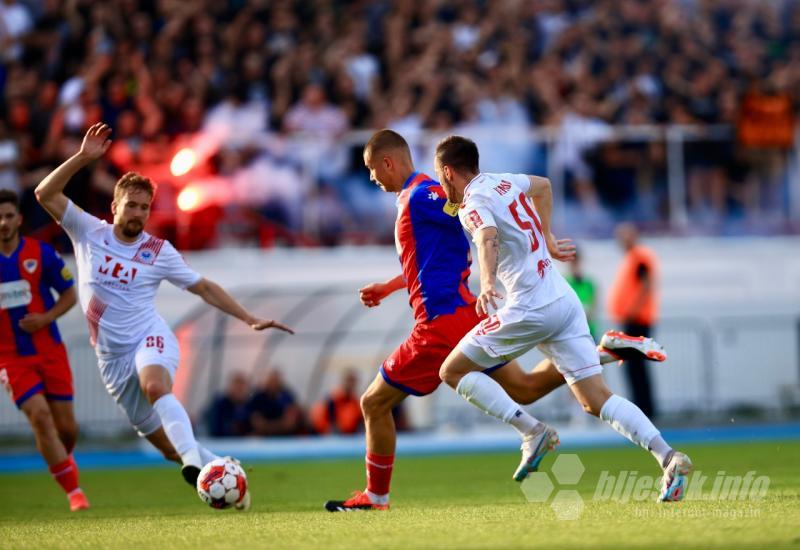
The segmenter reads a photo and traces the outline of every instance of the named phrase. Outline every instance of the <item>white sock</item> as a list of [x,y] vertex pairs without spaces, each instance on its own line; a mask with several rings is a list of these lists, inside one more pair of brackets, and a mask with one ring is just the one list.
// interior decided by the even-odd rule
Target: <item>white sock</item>
[[366,493],[370,500],[374,504],[381,505],[385,505],[389,503],[389,494],[382,495],[378,495],[367,490]]
[[658,461],[662,468],[665,468],[669,459],[672,456],[673,450],[669,444],[668,445],[661,435],[656,435],[649,443],[648,449]]
[[605,403],[601,409],[600,418],[610,425],[615,430],[636,444],[648,450],[651,442],[660,435],[658,430],[641,410],[633,403],[617,395],[612,395]]
[[215,454],[206,448],[201,445],[198,445],[198,449],[201,459],[203,467],[210,462],[217,459],[222,458]]
[[182,405],[172,393],[163,396],[154,402],[153,406],[160,418],[168,439],[180,456],[184,465],[189,464],[198,466],[202,465],[197,443],[194,437],[192,426],[188,415]]
[[532,433],[541,423],[522,409],[520,405],[513,401],[498,383],[490,377],[480,372],[474,371],[464,376],[459,382],[456,389],[457,393],[469,402],[489,415],[499,419],[508,424],[512,425],[523,436]]

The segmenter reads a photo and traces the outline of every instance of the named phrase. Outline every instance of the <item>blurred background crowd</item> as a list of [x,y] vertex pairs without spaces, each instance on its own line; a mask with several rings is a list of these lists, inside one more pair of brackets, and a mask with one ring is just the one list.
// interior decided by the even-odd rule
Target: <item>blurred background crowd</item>
[[21,191],[27,228],[39,237],[64,241],[36,204],[31,190],[51,168],[76,151],[86,127],[102,119],[114,128],[114,144],[103,162],[82,174],[68,189],[76,202],[93,213],[107,216],[113,182],[126,170],[142,171],[161,185],[150,231],[172,239],[183,249],[233,245],[330,245],[392,242],[393,202],[370,183],[360,155],[368,130],[390,126],[420,146],[415,150],[421,166],[436,137],[458,132],[479,140],[486,169],[534,172],[551,176],[564,207],[558,220],[575,235],[609,236],[618,221],[634,221],[646,232],[731,234],[800,232],[800,195],[795,135],[800,95],[800,2],[789,0],[423,0],[269,0],[186,1],[176,0],[1,0],[0,9],[0,187]]
[[[360,391],[358,374],[353,368],[342,371],[340,383],[319,400],[306,407],[296,399],[295,394],[283,379],[280,369],[270,369],[260,373],[254,382],[243,372],[234,372],[229,376],[224,391],[214,397],[204,416],[204,423],[197,423],[210,437],[271,437],[305,435],[349,435],[363,432],[364,428],[362,411],[359,402]],[[408,431],[410,427],[402,408],[399,404],[393,411],[398,431]]]

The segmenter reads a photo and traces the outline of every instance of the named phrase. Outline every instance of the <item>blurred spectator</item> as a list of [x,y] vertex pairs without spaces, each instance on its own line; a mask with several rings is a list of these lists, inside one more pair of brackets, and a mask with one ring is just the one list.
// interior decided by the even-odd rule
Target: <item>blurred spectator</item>
[[[309,241],[347,242],[355,235],[381,235],[359,206],[365,194],[349,192],[349,184],[363,172],[357,143],[342,142],[349,129],[391,127],[410,137],[423,169],[429,161],[425,131],[470,133],[486,153],[487,170],[495,158],[516,163],[518,170],[542,173],[546,165],[554,182],[564,181],[566,212],[555,214],[588,234],[609,233],[615,219],[666,219],[669,211],[662,203],[664,145],[616,139],[619,123],[646,129],[650,140],[662,124],[690,125],[701,130],[684,144],[687,200],[692,222],[712,219],[712,230],[739,216],[758,223],[752,230],[789,228],[773,222],[771,214],[786,208],[787,166],[800,99],[800,1],[544,0],[533,2],[329,2],[243,0],[235,2],[0,0],[0,111],[16,144],[19,180],[26,183],[37,169],[64,161],[62,144],[101,118],[115,125],[113,170],[146,169],[161,185],[160,197],[174,197],[196,174],[174,177],[167,166],[178,144],[190,142],[197,132],[204,159],[223,149],[252,149],[291,169],[272,179],[278,168],[258,166],[252,177],[269,179],[250,183],[268,195],[262,214],[315,237]],[[322,205],[353,213],[354,230],[341,231],[335,220],[319,226],[306,212]],[[297,190],[288,184],[289,172],[302,174],[305,183]],[[528,143],[530,130],[543,130],[548,142]],[[332,238],[317,234],[329,224]],[[316,192],[321,184],[334,190]],[[30,221],[38,216],[22,211]]]
[[5,121],[0,117],[0,189],[8,189],[20,194],[20,180],[18,172],[21,160],[20,151],[18,145],[9,132]]
[[284,118],[284,130],[291,134],[300,134],[307,139],[296,153],[298,158],[303,164],[314,167],[314,173],[324,181],[333,182],[345,172],[347,160],[347,149],[335,141],[348,129],[349,124],[344,112],[339,108],[328,101],[324,87],[317,83],[311,82],[304,87],[300,101],[290,107]]
[[787,152],[794,147],[795,131],[794,107],[790,94],[784,91],[780,91],[766,81],[755,84],[745,95],[742,101],[738,125],[738,133],[739,141],[744,149],[749,171],[747,178],[748,191],[745,197],[747,211],[757,216],[764,212],[781,214],[782,200],[778,193],[779,180],[786,165]]
[[596,286],[595,282],[584,274],[582,267],[581,255],[577,254],[574,261],[568,263],[570,272],[566,277],[568,283],[576,293],[585,311],[591,335],[598,342],[598,335],[595,310],[597,298],[596,293]]
[[[654,326],[657,320],[659,311],[658,288],[658,266],[655,254],[648,248],[638,243],[638,233],[634,225],[625,223],[618,226],[616,232],[618,242],[625,254],[608,295],[608,307],[609,315],[614,322],[621,326],[625,333],[632,336],[652,336]],[[626,361],[625,370],[632,393],[632,401],[651,419],[657,412],[653,399],[653,393],[648,369],[643,358]]]
[[17,61],[21,58],[23,51],[21,41],[25,34],[32,30],[33,25],[33,21],[27,7],[21,3],[14,0],[3,0],[0,4],[0,49],[2,61],[9,62]]
[[302,433],[304,425],[304,420],[302,410],[298,405],[292,392],[285,386],[280,371],[272,369],[265,373],[262,384],[258,391],[252,395],[247,405],[250,414],[249,418],[253,435],[268,436],[275,436],[296,435]]
[[213,437],[239,437],[249,435],[251,430],[249,416],[248,399],[251,394],[247,377],[242,372],[234,372],[230,377],[224,393],[215,398],[206,414],[206,419],[209,435]]
[[315,432],[321,434],[337,433],[342,434],[353,434],[363,430],[363,418],[360,405],[358,386],[358,377],[355,371],[347,370],[343,374],[340,386],[336,388],[323,400],[313,405],[310,412],[311,423]]

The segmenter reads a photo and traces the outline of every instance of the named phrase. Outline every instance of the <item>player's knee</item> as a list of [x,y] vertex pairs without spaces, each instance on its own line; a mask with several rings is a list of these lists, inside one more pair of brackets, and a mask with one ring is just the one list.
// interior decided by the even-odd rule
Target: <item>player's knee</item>
[[360,403],[362,412],[365,417],[371,417],[380,414],[386,407],[379,395],[368,391],[361,396]]
[[151,380],[144,383],[142,390],[150,403],[153,403],[160,398],[168,393],[169,389],[165,383],[160,380]]
[[460,372],[453,368],[451,364],[445,363],[440,367],[439,374],[440,379],[446,384],[453,388],[456,388],[460,380],[463,376],[463,373]]

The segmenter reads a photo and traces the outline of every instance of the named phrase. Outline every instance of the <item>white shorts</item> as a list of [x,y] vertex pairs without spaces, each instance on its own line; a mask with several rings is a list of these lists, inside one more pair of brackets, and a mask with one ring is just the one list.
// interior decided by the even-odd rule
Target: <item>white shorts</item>
[[570,290],[567,294],[548,305],[531,310],[517,304],[502,308],[471,330],[459,343],[458,349],[472,361],[488,370],[497,369],[535,347],[553,361],[557,369],[570,385],[580,380],[602,372],[596,345],[590,334],[584,310],[574,292]]
[[[153,365],[161,366],[167,370],[172,381],[174,380],[180,356],[177,338],[165,323],[161,322],[153,327],[131,353],[107,361],[99,360],[100,370],[107,382],[106,387],[110,394],[127,415],[131,424],[142,438],[156,431],[161,425],[160,418],[147,399],[141,388],[138,375],[142,368]],[[108,380],[121,380],[121,382],[108,383]]]

